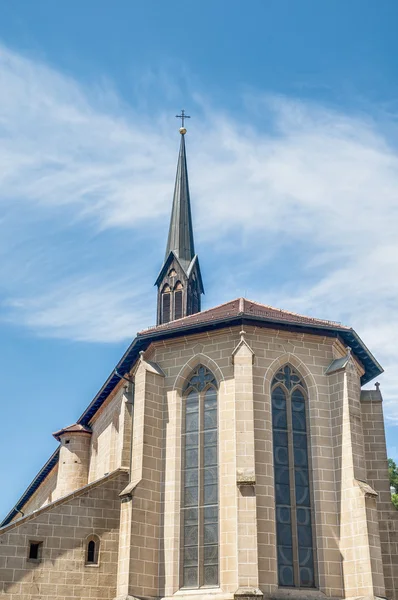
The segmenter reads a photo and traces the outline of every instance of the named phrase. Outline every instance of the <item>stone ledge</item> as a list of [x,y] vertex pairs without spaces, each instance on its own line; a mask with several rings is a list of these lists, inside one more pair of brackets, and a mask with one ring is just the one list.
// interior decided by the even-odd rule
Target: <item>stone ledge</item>
[[252,468],[247,468],[245,469],[241,469],[237,470],[236,478],[237,476],[236,482],[238,487],[245,486],[254,486],[256,482],[256,478],[254,469]]
[[355,481],[356,485],[360,488],[363,493],[365,497],[372,498],[376,498],[378,497],[378,493],[366,482],[358,479],[353,480]]
[[186,589],[182,588],[170,596],[165,596],[160,600],[172,600],[176,598],[180,600],[184,598],[188,600],[213,600],[217,597],[217,600],[234,600],[234,594],[231,592],[226,592],[219,587],[215,588]]
[[273,592],[264,593],[264,600],[341,600],[341,597],[332,597],[326,596],[326,594],[317,589],[296,589],[292,588],[288,589],[281,589],[276,590]]
[[119,497],[123,500],[127,500],[132,498],[133,492],[142,479],[138,480],[140,481],[135,481],[131,482],[120,492]]
[[259,598],[263,598],[263,593],[259,588],[249,587],[241,587],[236,590],[234,594],[234,598],[237,599],[242,600],[246,598],[248,599]]
[[120,595],[116,597],[112,600],[158,600],[158,597],[147,596],[137,597],[130,595]]

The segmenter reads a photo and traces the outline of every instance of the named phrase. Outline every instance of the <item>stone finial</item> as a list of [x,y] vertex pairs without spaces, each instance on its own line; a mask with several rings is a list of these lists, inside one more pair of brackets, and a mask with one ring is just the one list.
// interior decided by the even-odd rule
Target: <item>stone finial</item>
[[379,392],[380,392],[380,383],[378,382],[375,383],[376,391]]
[[243,329],[240,332],[240,339],[238,344],[232,353],[232,364],[234,364],[235,358],[235,356],[239,353],[247,355],[251,355],[253,363],[254,363],[254,353],[253,351],[247,342],[244,337],[246,333]]

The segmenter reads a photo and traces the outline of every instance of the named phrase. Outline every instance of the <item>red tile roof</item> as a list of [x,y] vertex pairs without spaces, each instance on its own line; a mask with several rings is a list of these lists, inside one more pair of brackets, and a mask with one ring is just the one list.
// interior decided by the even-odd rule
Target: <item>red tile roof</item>
[[304,316],[299,314],[265,305],[243,298],[236,299],[207,310],[161,325],[149,328],[140,332],[139,335],[144,335],[150,333],[166,331],[188,327],[198,324],[204,325],[228,318],[242,316],[257,317],[271,321],[320,327],[331,327],[335,329],[339,329],[346,330],[350,328],[336,322]]
[[53,432],[53,437],[59,441],[61,435],[67,433],[76,433],[80,434],[83,433],[87,434],[91,434],[92,432],[90,428],[84,425],[75,423],[77,424],[75,424],[71,425],[60,430],[54,433]]

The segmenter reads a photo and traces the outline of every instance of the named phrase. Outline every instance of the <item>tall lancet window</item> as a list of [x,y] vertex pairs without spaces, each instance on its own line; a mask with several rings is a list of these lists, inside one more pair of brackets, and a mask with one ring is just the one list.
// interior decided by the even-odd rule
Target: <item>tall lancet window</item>
[[163,288],[161,296],[161,323],[168,323],[171,319],[171,291],[170,286],[166,284]]
[[182,318],[183,314],[183,287],[180,281],[178,282],[177,282],[174,289],[175,289],[174,294],[174,319],[178,319]]
[[286,365],[275,374],[271,387],[273,432],[275,491],[278,566],[278,578],[280,586],[309,588],[315,586],[314,563],[313,521],[309,469],[307,401],[307,389],[301,377],[290,365]]
[[218,450],[217,383],[212,373],[202,365],[195,369],[186,386],[184,396],[183,462],[182,533],[182,587],[195,588],[218,585]]

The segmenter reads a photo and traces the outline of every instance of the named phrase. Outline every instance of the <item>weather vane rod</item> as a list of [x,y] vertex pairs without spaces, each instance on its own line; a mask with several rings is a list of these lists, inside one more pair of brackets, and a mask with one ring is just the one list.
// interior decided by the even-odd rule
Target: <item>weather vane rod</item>
[[184,127],[184,123],[185,119],[187,119],[191,118],[191,117],[185,114],[185,110],[183,108],[180,115],[176,115],[176,118],[180,118],[182,122],[181,124],[183,129]]

